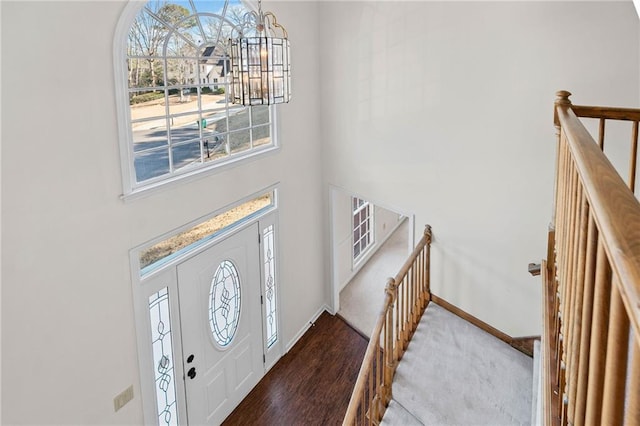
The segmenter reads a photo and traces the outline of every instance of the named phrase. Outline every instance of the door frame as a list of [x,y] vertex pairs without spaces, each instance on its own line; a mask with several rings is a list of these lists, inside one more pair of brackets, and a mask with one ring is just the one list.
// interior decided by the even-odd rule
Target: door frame
[[[282,338],[281,299],[282,278],[280,263],[279,230],[277,189],[272,187],[274,199],[273,205],[269,208],[249,216],[221,231],[209,240],[142,277],[140,275],[139,253],[152,245],[158,238],[136,247],[129,252],[130,258],[139,371],[140,391],[143,407],[144,425],[159,425],[154,372],[155,370],[151,337],[151,327],[149,315],[149,297],[166,287],[169,295],[171,338],[177,411],[177,424],[187,425],[185,374],[182,361],[184,357],[182,343],[177,273],[177,265],[210,248],[241,230],[256,224],[260,233],[270,225],[274,225],[274,240],[276,284],[276,322],[279,335],[277,340],[270,348],[266,348],[263,325],[263,354],[271,353],[264,365],[265,374],[284,353],[284,343]],[[263,238],[259,238],[261,294],[264,293],[265,286]],[[261,191],[212,213],[222,213],[265,192]],[[161,236],[165,238],[174,235],[185,228],[185,226]],[[264,303],[261,307],[261,318],[264,323]],[[198,222],[197,220],[188,225]]]
[[[338,217],[352,217],[352,209],[340,210],[338,207],[339,203],[337,198],[352,197],[356,197],[369,201],[374,209],[378,206],[406,217],[409,222],[408,226],[407,247],[407,258],[412,251],[415,243],[415,215],[384,203],[379,202],[379,200],[330,184],[328,187],[329,215],[329,236],[330,269],[331,273],[330,278],[331,296],[330,300],[332,309],[334,314],[340,310],[340,292],[346,284],[340,281],[338,266],[343,260],[339,257],[343,254],[338,250],[339,242],[335,237],[336,222]],[[376,241],[367,253],[354,265],[352,256],[350,259],[352,270],[352,278],[364,266],[383,244],[387,239],[381,241]],[[402,222],[401,220],[396,226],[397,228]],[[394,233],[390,232],[388,238]],[[380,279],[385,279],[388,277],[383,277]]]

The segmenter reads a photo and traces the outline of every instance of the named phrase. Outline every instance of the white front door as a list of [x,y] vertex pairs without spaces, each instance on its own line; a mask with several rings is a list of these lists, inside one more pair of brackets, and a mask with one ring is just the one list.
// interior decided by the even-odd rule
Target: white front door
[[183,360],[188,421],[190,425],[218,425],[223,421],[264,375],[262,332],[259,230],[257,223],[241,230],[199,254],[178,265],[178,291],[180,308]]

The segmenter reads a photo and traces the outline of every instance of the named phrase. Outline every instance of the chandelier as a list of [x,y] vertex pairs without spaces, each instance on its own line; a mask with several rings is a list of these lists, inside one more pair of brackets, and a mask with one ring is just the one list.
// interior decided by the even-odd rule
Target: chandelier
[[231,97],[231,103],[250,106],[255,105],[266,105],[290,102],[290,67],[288,35],[284,27],[277,23],[276,16],[271,12],[262,12],[261,0],[258,0],[258,11],[247,12],[244,17],[244,24],[238,28],[238,37],[230,39]]

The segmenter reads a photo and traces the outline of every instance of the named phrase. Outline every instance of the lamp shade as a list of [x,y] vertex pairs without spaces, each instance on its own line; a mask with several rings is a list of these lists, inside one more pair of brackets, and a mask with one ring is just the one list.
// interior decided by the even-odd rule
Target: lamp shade
[[289,42],[287,38],[263,36],[231,38],[230,60],[231,66],[231,99],[233,104],[252,105],[267,105],[290,102],[290,75]]

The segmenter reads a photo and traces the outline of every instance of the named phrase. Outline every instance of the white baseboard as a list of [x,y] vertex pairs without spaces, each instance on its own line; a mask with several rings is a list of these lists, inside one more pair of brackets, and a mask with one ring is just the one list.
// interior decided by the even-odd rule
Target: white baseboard
[[289,351],[306,332],[311,326],[319,317],[324,311],[331,313],[331,311],[328,305],[324,303],[320,308],[311,318],[300,330],[290,342],[286,344],[285,350],[285,354],[289,352]]

